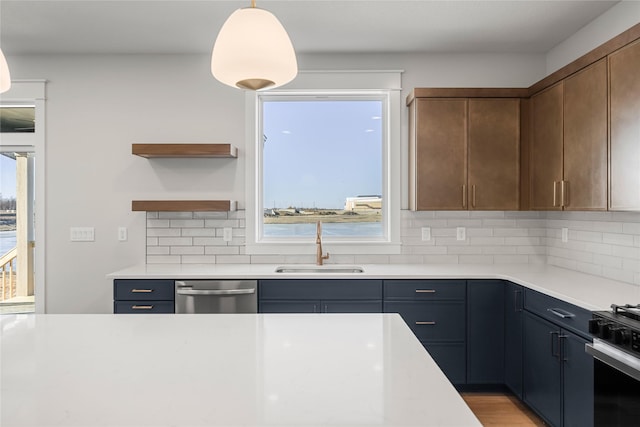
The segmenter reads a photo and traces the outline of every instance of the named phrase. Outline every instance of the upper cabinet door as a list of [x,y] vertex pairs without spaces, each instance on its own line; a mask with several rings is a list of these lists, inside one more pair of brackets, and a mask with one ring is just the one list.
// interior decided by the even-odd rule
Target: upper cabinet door
[[609,210],[640,210],[640,42],[636,42],[615,52],[608,57],[609,63],[610,121],[610,193]]
[[607,210],[607,73],[606,60],[603,59],[564,81],[564,181],[561,188],[562,205],[565,210]]
[[563,83],[561,82],[531,97],[532,117],[532,134],[530,152],[530,194],[531,208],[535,210],[558,210],[562,208],[560,200],[563,175]]
[[468,170],[469,178],[469,208],[480,210],[517,210],[519,206],[519,170],[520,154],[519,150],[520,140],[520,100],[507,98],[501,99],[478,99],[469,99],[469,134],[469,166]]
[[416,98],[415,125],[415,197],[417,210],[455,210],[467,208],[466,182],[467,158],[467,99],[437,99]]

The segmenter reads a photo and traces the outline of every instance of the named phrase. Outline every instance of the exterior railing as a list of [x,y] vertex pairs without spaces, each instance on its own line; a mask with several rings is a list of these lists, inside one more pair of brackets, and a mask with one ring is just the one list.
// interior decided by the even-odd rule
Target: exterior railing
[[16,276],[17,254],[17,248],[15,247],[0,257],[0,271],[1,275],[0,282],[0,301],[4,301],[16,297]]

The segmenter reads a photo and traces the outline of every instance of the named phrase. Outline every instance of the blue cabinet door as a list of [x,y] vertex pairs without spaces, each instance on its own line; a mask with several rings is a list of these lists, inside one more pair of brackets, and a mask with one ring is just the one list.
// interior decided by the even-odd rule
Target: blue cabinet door
[[524,295],[522,286],[507,281],[505,288],[504,333],[505,340],[504,357],[504,381],[506,386],[518,397],[522,400],[523,362],[523,299]]
[[330,300],[323,300],[321,303],[321,310],[325,313],[382,313],[382,301],[380,300],[363,301],[353,300],[338,301]]
[[284,301],[274,300],[259,301],[259,313],[320,313],[320,300],[286,300]]
[[524,316],[524,364],[523,387],[524,401],[549,423],[553,426],[560,427],[562,420],[562,398],[561,370],[562,366],[560,337],[561,331],[559,327],[537,316],[525,311]]
[[452,384],[457,385],[461,385],[466,383],[466,370],[465,343],[443,343],[421,342],[442,371]]
[[593,357],[585,352],[586,340],[566,330],[562,330],[563,388],[564,403],[563,410],[564,427],[592,427],[594,423],[594,388],[593,375],[594,367]]
[[469,280],[467,288],[467,384],[494,384],[499,385],[504,383],[504,286],[504,282],[500,280]]

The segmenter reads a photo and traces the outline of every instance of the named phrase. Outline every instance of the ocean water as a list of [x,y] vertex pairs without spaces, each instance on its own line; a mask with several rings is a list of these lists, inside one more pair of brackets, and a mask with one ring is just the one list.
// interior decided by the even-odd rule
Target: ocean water
[[[383,226],[381,222],[355,222],[351,223],[322,223],[322,236],[340,236],[375,237],[383,237]],[[316,236],[316,223],[309,223],[307,224],[264,224],[264,237],[295,236]]]

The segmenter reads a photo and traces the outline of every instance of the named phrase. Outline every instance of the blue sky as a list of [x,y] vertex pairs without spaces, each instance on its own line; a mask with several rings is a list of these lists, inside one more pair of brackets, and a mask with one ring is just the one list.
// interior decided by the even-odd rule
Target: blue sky
[[0,192],[3,198],[10,198],[16,196],[16,179],[15,160],[2,155],[0,155]]
[[264,129],[264,204],[265,208],[292,206],[310,208],[343,208],[346,197],[362,195],[382,195],[382,101],[326,101],[265,101],[263,107]]

